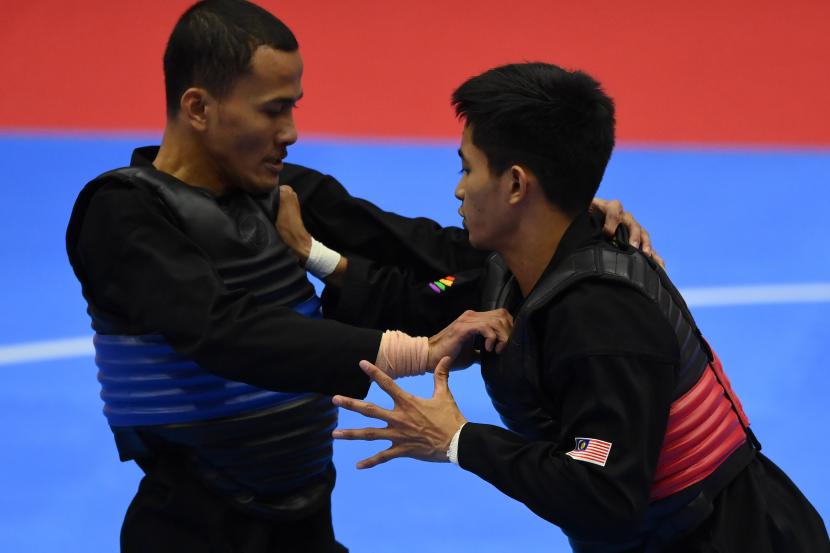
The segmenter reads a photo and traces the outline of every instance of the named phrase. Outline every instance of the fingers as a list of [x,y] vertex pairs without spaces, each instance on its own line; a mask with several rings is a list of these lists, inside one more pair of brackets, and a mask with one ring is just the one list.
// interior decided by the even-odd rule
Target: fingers
[[489,352],[493,351],[495,345],[501,341],[507,339],[495,329],[489,325],[485,326],[481,324],[477,324],[467,328],[464,332],[464,336],[471,337],[477,335],[481,335],[484,339],[484,349]]
[[337,395],[332,398],[332,403],[344,409],[361,414],[370,418],[374,418],[388,422],[392,419],[392,412],[369,402],[364,401],[344,396]]
[[[648,235],[638,222],[634,218],[630,213],[625,213],[622,218],[622,223],[628,230],[629,236],[628,243],[635,248],[640,248],[644,237],[648,240]],[[650,239],[648,243],[650,247]]]
[[596,197],[592,202],[592,207],[597,209],[604,214],[604,221],[603,232],[609,236],[613,236],[617,228],[622,221],[624,211],[622,203],[617,200],[603,200]]
[[507,340],[512,332],[513,318],[506,309],[503,308],[485,312],[477,312],[469,311],[464,313],[465,321],[459,321],[466,334],[475,333],[482,335],[485,339],[485,347],[487,351],[491,351],[494,344]]
[[496,345],[495,350],[496,353],[499,354],[507,347],[508,343],[507,339],[506,341],[500,342]]
[[437,360],[446,355],[454,358],[471,346],[475,336],[480,335],[485,339],[483,346],[486,351],[493,351],[498,344],[508,340],[512,331],[513,318],[505,309],[492,310],[494,311],[482,312],[466,311],[437,335],[430,338],[429,363],[432,371]]
[[497,320],[500,330],[499,337],[502,342],[508,340],[512,332],[514,321],[513,317],[510,312],[503,308],[497,310],[499,313]]
[[393,446],[357,463],[357,469],[368,469],[398,457],[402,456],[402,455],[395,446]]
[[494,350],[500,344],[508,341],[512,330],[513,316],[504,308],[485,312],[465,311],[454,324],[462,339],[465,340],[475,335],[481,335],[484,339],[484,349],[489,352]]
[[[647,255],[653,256],[652,244],[649,233],[638,223],[631,213],[625,212],[621,203],[617,200],[608,201],[599,199],[595,199],[592,203],[592,207],[602,211],[605,217],[603,232],[609,236],[613,236],[616,232],[617,227],[621,224],[627,228],[629,236],[629,244],[635,248],[639,248]],[[662,265],[662,259],[658,260],[659,256],[654,260]]]
[[494,337],[490,337],[485,340],[484,345],[485,350],[489,352],[493,351],[494,345],[496,341]]
[[653,252],[652,245],[649,233],[643,228],[641,231],[641,242],[640,247],[644,254],[651,256]]
[[369,376],[371,380],[375,381],[381,389],[382,389],[391,397],[396,401],[402,398],[406,393],[396,384],[392,378],[372,363],[366,360],[361,360],[359,363],[360,368]]
[[512,330],[513,322],[513,318],[509,311],[503,308],[500,308],[495,310],[484,312],[488,319],[493,323],[494,327],[508,333]]
[[434,371],[434,387],[433,398],[440,395],[449,395],[450,393],[448,383],[450,368],[452,360],[449,356],[444,356],[439,362]]
[[626,212],[622,214],[621,224],[627,228],[629,235],[629,244],[635,248],[639,248],[647,255],[651,255],[651,241],[649,233],[638,222],[631,213]]
[[493,350],[493,345],[497,342],[498,338],[496,331],[487,326],[474,325],[465,331],[466,336],[470,336],[481,335],[484,339],[484,349],[489,352]]
[[507,310],[503,309],[499,309],[491,312],[490,313],[489,323],[490,322],[489,332],[481,334],[485,337],[485,350],[492,351],[508,341],[512,332],[513,318]]
[[332,432],[332,437],[336,439],[345,440],[360,440],[365,441],[390,440],[394,437],[390,435],[389,429],[385,428],[373,428],[356,429],[337,429]]
[[282,213],[284,218],[288,213],[293,214],[299,214],[300,210],[298,196],[292,187],[288,185],[280,185],[279,187],[280,209],[278,213]]
[[651,258],[657,263],[665,270],[666,268],[665,262],[661,256],[655,251],[651,249]]
[[646,229],[642,227],[630,213],[627,212],[623,214],[622,224],[625,225],[629,232],[629,244],[636,248],[640,248],[643,253],[649,256],[662,267],[665,269],[665,263],[661,256],[658,255],[654,249],[650,235]]
[[297,195],[293,188],[289,185],[279,185],[280,200],[286,199],[297,198]]
[[287,185],[281,185],[279,189],[280,202],[275,223],[276,228],[282,239],[298,257],[301,265],[305,265],[309,256],[312,243],[312,238],[304,226],[298,197],[293,188]]

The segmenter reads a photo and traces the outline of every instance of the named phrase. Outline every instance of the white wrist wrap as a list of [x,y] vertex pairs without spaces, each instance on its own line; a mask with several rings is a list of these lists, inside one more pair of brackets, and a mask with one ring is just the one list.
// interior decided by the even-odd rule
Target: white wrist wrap
[[458,458],[458,445],[461,431],[464,425],[454,434],[447,452],[447,456],[450,462],[456,465],[460,464],[459,463]]
[[327,247],[313,238],[308,259],[305,268],[315,276],[320,279],[324,279],[333,273],[341,259],[341,255],[337,252]]

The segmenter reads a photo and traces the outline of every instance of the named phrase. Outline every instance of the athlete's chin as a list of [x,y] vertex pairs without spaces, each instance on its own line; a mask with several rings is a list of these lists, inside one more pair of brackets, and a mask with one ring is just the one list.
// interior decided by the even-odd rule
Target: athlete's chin
[[280,178],[279,174],[270,174],[266,176],[257,176],[257,178],[249,179],[248,186],[248,191],[253,194],[262,194],[269,193],[279,186],[280,182]]
[[471,246],[476,249],[483,250],[489,250],[493,249],[489,246],[489,242],[481,237],[470,231],[468,234],[468,239]]

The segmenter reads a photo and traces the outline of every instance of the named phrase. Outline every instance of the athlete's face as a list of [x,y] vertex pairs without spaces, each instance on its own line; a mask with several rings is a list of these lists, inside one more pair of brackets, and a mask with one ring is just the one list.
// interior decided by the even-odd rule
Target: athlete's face
[[286,52],[261,45],[254,53],[248,73],[238,77],[225,97],[215,100],[215,109],[210,113],[206,142],[206,146],[220,174],[218,175],[227,186],[238,187],[252,193],[268,192],[279,184],[279,174],[283,167],[282,160],[287,154],[287,147],[298,140],[293,115],[295,105],[302,95],[301,80],[303,65],[299,52]]
[[515,226],[514,215],[509,208],[509,197],[511,178],[510,169],[499,175],[494,175],[491,171],[485,153],[472,142],[472,128],[468,124],[464,130],[460,148],[458,152],[462,162],[462,176],[455,190],[455,195],[462,203],[458,211],[462,217],[464,227],[468,230],[470,243],[477,248],[497,251]]

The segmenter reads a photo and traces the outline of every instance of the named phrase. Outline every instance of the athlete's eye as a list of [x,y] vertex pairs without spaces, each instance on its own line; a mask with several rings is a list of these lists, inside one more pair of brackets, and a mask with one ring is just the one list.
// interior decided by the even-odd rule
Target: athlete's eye
[[263,110],[265,114],[269,117],[278,117],[298,108],[299,107],[296,102],[283,102],[278,104],[273,104]]

